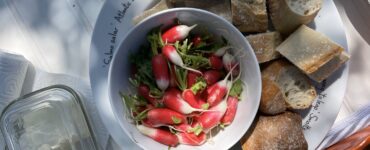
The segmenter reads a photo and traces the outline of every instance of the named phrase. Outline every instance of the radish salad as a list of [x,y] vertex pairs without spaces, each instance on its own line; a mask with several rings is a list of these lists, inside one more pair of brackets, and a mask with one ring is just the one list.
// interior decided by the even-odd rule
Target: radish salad
[[221,129],[225,128],[232,123],[237,111],[238,102],[243,89],[243,83],[240,79],[241,72],[239,62],[231,50],[234,48],[228,44],[226,40],[217,40],[210,34],[195,34],[190,32],[198,25],[189,25],[177,24],[167,29],[161,31],[160,27],[156,28],[149,32],[146,39],[149,44],[145,45],[136,53],[130,56],[131,68],[131,76],[129,80],[137,90],[136,94],[128,94],[120,93],[130,118],[137,128],[139,132],[162,144],[172,147],[182,144],[198,146],[203,144],[212,137],[211,131],[216,128]]

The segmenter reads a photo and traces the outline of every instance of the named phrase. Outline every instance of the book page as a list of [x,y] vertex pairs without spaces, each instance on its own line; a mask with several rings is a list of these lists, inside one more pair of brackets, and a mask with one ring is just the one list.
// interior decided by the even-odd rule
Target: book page
[[[5,50],[0,50],[0,112],[2,112],[5,107],[12,101],[21,96],[23,89],[23,84],[26,77],[29,64],[29,63],[23,56],[14,54],[7,53]],[[5,143],[3,139],[3,137],[0,129],[0,150],[5,148]]]

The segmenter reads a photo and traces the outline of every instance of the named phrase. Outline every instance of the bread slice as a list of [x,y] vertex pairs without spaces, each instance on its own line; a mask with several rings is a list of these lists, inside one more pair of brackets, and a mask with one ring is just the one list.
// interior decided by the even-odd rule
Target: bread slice
[[266,32],[266,31],[268,27],[268,19],[266,7],[266,0],[231,0],[231,8],[233,24],[242,32]]
[[315,88],[312,85],[308,77],[292,64],[285,60],[280,59],[272,62],[272,63],[262,70],[262,77],[267,78],[277,83],[279,87],[283,93],[284,98],[288,108],[291,109],[305,109],[310,107],[312,103],[315,99],[317,95]]
[[282,34],[287,35],[291,33],[301,25],[310,23],[315,17],[321,8],[323,2],[322,1],[324,0],[268,0],[269,13],[272,21],[272,23],[277,31],[281,32]]
[[174,6],[175,7],[189,7],[203,9],[209,11],[218,15],[222,17],[230,22],[232,22],[231,11],[231,6],[230,0],[168,0],[170,4]]
[[246,38],[253,49],[259,63],[262,63],[270,61],[280,57],[281,55],[276,51],[276,47],[280,44],[281,44],[282,40],[281,36],[279,32],[266,32],[268,33],[263,33],[252,35],[247,36]]
[[[329,74],[324,74],[324,76],[318,77],[317,75],[322,75],[314,73],[320,69],[323,66],[330,61],[335,57],[339,55],[343,52],[344,48],[334,42],[324,35],[304,25],[302,25],[275,49],[281,54],[306,74],[311,76],[316,76],[312,79],[322,79],[326,78]],[[337,67],[332,65],[327,66],[333,66],[333,69],[326,67],[327,71],[333,72]],[[315,80],[319,82],[322,80]],[[337,64],[338,66],[341,64]],[[313,75],[312,74],[317,74]]]
[[160,11],[168,9],[172,7],[166,0],[160,0],[158,3],[151,8],[145,11],[141,14],[139,16],[135,16],[133,19],[133,23],[136,24],[138,23],[147,17],[151,15]]
[[257,116],[255,120],[255,124],[254,128],[251,128],[247,134],[241,139],[242,149],[245,150],[304,150],[308,148],[308,145],[303,133],[301,125],[302,124],[302,120],[301,116],[295,113],[289,112],[285,112],[275,116]]
[[276,82],[273,81],[268,78],[263,78],[262,81],[262,92],[261,99],[259,107],[259,111],[265,114],[274,115],[284,112],[286,109],[286,104],[284,98],[283,93]]
[[320,82],[327,78],[328,77],[332,74],[337,70],[338,70],[340,66],[342,66],[345,62],[349,60],[350,56],[345,52],[344,51],[337,55],[332,59],[324,65],[322,66],[316,71],[310,74],[308,74],[309,77],[314,80],[318,82]]

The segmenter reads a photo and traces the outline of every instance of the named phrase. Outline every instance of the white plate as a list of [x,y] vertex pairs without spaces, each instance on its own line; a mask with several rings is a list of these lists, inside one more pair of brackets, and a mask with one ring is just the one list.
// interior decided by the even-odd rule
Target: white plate
[[[111,105],[108,99],[108,70],[114,51],[125,35],[133,25],[131,21],[133,17],[153,5],[156,0],[147,0],[143,1],[135,0],[107,0],[102,9],[97,20],[91,42],[90,65],[90,77],[92,89],[100,115],[108,130],[113,138],[122,148],[133,149],[140,149],[123,131],[113,114]],[[303,118],[303,123],[304,133],[309,145],[309,149],[315,149],[320,143],[333,124],[339,111],[343,98],[346,87],[348,72],[348,65],[346,65],[321,84],[316,85],[319,95],[318,99],[313,103],[313,107],[308,110],[300,112]],[[309,26],[326,35],[346,49],[348,49],[343,26],[336,8],[332,0],[324,0],[323,7],[313,23]]]

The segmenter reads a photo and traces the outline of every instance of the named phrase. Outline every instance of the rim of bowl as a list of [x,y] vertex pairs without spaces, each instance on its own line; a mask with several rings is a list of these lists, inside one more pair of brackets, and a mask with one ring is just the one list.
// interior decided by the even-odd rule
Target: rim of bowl
[[[131,34],[140,28],[145,23],[149,20],[151,20],[156,17],[163,14],[179,11],[191,11],[197,13],[202,13],[208,15],[209,15],[222,21],[225,25],[229,27],[229,29],[236,31],[239,38],[244,38],[244,36],[235,26],[225,19],[211,12],[204,10],[196,8],[188,8],[182,7],[184,8],[173,8],[161,11],[153,14],[144,19],[130,29],[125,36],[120,42],[119,45],[115,49],[112,60],[111,61],[109,66],[108,77],[108,95],[111,107],[114,114],[114,116],[117,122],[121,128],[130,139],[142,148],[144,149],[147,148],[140,143],[136,142],[131,138],[133,138],[131,133],[125,128],[124,128],[122,123],[117,120],[119,120],[116,109],[112,102],[113,100],[111,93],[112,77],[111,79],[112,70],[115,66],[113,62],[114,62],[117,56],[116,55],[121,48],[124,42],[130,34]],[[254,118],[247,122],[248,128],[241,134],[236,137],[240,140],[244,135],[250,128],[252,123],[256,117],[259,105],[259,101],[256,106],[252,111]],[[257,59],[255,55],[251,57],[256,64],[257,72],[257,76],[261,78],[260,68]],[[257,100],[260,101],[261,94],[262,90],[262,82],[263,81],[259,80],[257,90],[259,92],[257,96]],[[249,49],[252,50],[252,48],[247,40],[245,40],[242,44]],[[234,141],[236,142],[225,143],[226,147],[230,148],[238,142],[239,141]]]

